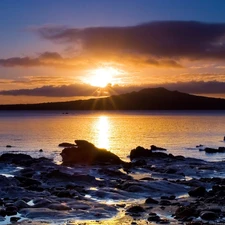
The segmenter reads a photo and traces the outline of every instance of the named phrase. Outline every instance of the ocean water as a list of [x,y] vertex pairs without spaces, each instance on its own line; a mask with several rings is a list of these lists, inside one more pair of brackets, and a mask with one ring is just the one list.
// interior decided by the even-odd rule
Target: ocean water
[[[200,151],[195,147],[200,144],[209,147],[225,147],[225,143],[223,139],[225,135],[225,111],[128,111],[109,111],[105,112],[99,111],[95,112],[85,111],[73,111],[69,112],[53,111],[0,111],[0,153],[9,152],[20,152],[29,154],[35,157],[45,156],[53,159],[59,163],[61,160],[60,153],[63,148],[58,147],[58,143],[65,142],[74,143],[74,140],[79,139],[88,140],[97,146],[111,151],[119,156],[124,160],[130,161],[128,157],[130,150],[140,146],[150,149],[150,145],[156,145],[167,149],[167,152],[176,155],[182,155],[186,157],[193,157],[211,161],[225,160],[225,153],[211,154],[207,154],[203,151]],[[11,145],[11,148],[6,148],[6,145]],[[41,148],[44,152],[38,152]]]

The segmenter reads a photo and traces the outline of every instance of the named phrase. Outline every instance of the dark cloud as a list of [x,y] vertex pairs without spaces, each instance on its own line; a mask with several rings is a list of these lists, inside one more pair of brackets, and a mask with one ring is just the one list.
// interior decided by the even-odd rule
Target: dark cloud
[[83,51],[85,51],[102,54],[108,54],[114,52],[121,52],[124,54],[146,54],[158,58],[170,58],[178,59],[182,58],[197,59],[225,59],[225,23],[205,23],[190,21],[161,21],[159,22],[150,22],[134,26],[120,27],[92,27],[81,29],[77,28],[55,27],[43,27],[36,29],[40,36],[49,40],[77,45],[82,47]]
[[206,82],[202,81],[192,81],[190,82],[180,82],[168,84],[163,84],[163,86],[171,90],[177,90],[188,93],[192,93],[199,94],[203,93],[212,94],[218,94],[222,93],[225,94],[225,82],[211,81]]
[[199,94],[203,93],[214,94],[225,94],[225,82],[211,81],[207,82],[201,81],[197,82],[192,80],[191,82],[187,82],[167,83],[163,84],[141,85],[140,86],[136,85],[125,86],[115,85],[113,86],[109,85],[105,88],[101,89],[96,87],[94,87],[88,84],[76,84],[57,86],[44,86],[39,88],[29,89],[25,89],[2,91],[1,90],[0,95],[10,95],[17,96],[21,95],[32,96],[61,97],[85,96],[103,96],[119,94],[131,92],[140,90],[144,88],[153,88],[157,87],[162,86],[170,90],[177,90],[182,92]]
[[65,63],[65,61],[69,61],[69,59],[65,59],[59,54],[55,52],[45,52],[40,54],[36,57],[15,57],[4,59],[0,59],[0,66],[5,67],[13,67],[18,66],[25,67],[44,66],[51,66],[58,67],[62,66],[63,67]]
[[2,95],[10,95],[17,96],[21,95],[32,96],[39,96],[58,97],[63,97],[82,96],[98,96],[105,95],[103,90],[102,92],[99,88],[86,84],[72,84],[70,85],[54,86],[50,85],[32,89],[20,89],[16,90],[0,91],[1,96]]

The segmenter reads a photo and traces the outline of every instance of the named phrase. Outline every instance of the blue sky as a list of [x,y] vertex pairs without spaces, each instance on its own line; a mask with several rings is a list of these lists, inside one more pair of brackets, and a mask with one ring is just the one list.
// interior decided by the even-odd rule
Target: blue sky
[[139,23],[157,20],[191,20],[213,22],[225,22],[225,4],[224,0],[137,0],[52,0],[0,0],[0,23],[1,31],[0,42],[1,56],[8,56],[18,54],[24,54],[29,51],[27,48],[38,41],[37,37],[25,31],[28,27],[35,26],[41,26],[45,24],[50,24],[63,25],[77,27],[104,26],[121,26],[134,25]]
[[[225,4],[225,0],[100,0],[0,0],[0,90],[8,90],[44,88],[46,90],[45,86],[66,85],[82,82],[86,83],[91,73],[106,64],[121,73],[121,77],[118,76],[116,82],[121,81],[120,85],[131,85],[136,84],[140,85],[169,83],[173,84],[183,82],[193,85],[193,82],[211,82],[215,90],[217,82],[224,85],[225,79],[225,62],[223,56],[224,46]],[[144,36],[141,40],[134,32],[138,32],[135,26],[147,23],[146,29],[154,33],[155,40],[148,36],[152,43],[158,39],[160,43],[154,42],[159,51],[152,46],[148,47],[147,40]],[[161,33],[168,35],[168,41],[155,31],[153,21],[161,21],[157,26]],[[197,21],[197,25],[193,23],[180,23],[176,29],[170,21]],[[97,35],[108,37],[109,41],[105,44],[106,39],[96,40]],[[208,39],[198,33],[195,26],[199,26],[200,33],[210,36]],[[77,49],[82,46],[83,53],[78,57]],[[141,42],[145,43],[148,51],[144,53]],[[131,39],[126,33],[129,29],[133,31]],[[205,48],[193,50],[199,46],[204,42]],[[107,30],[104,34],[96,27],[101,27]],[[189,34],[183,37],[184,42],[180,39],[182,32]],[[78,68],[78,64],[83,66],[84,62],[89,65]],[[114,29],[117,39],[113,42]],[[190,45],[190,52],[184,45]],[[163,53],[163,45],[168,51]],[[131,45],[136,45],[136,41],[141,43],[135,47]],[[173,52],[171,46],[178,49]],[[175,29],[171,34],[170,29]],[[143,29],[144,35],[148,35]],[[121,37],[121,26],[123,33]],[[122,48],[120,52],[118,46]],[[53,32],[57,32],[58,36]]]

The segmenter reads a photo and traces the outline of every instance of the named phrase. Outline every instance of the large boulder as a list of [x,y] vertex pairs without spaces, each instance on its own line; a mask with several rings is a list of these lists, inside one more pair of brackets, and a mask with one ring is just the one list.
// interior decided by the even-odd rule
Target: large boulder
[[74,147],[67,148],[63,149],[60,155],[62,156],[63,165],[82,164],[89,164],[87,165],[94,164],[112,164],[116,165],[118,164],[122,164],[123,162],[118,156],[111,152],[104,149],[98,148],[91,143],[87,141],[83,140],[75,140],[76,146]]
[[152,150],[146,149],[140,146],[139,146],[135,149],[131,150],[130,155],[130,159],[132,160],[140,158],[168,158],[166,157],[170,158],[174,158],[173,157],[171,154],[167,155],[166,153],[160,152],[153,152]]

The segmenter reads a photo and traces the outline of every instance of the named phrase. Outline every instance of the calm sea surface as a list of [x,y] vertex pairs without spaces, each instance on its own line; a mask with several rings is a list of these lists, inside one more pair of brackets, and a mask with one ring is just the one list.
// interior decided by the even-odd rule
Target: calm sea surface
[[[61,161],[60,153],[62,149],[57,146],[62,142],[69,142],[73,143],[75,139],[82,139],[87,140],[95,144],[96,146],[105,148],[113,152],[125,160],[130,160],[127,158],[131,149],[135,148],[139,145],[148,148],[153,144],[162,147],[167,148],[169,152],[175,155],[180,155],[205,159],[210,161],[221,160],[225,160],[225,154],[207,154],[203,151],[199,151],[195,146],[201,144],[210,147],[214,147],[225,146],[223,139],[225,135],[225,111],[184,111],[180,112],[174,111],[140,111],[128,112],[124,111],[110,112],[80,112],[74,111],[67,114],[59,111],[0,111],[0,153],[7,152],[25,152],[35,157],[44,156],[53,158],[57,161]],[[13,148],[6,148],[6,145],[11,145]],[[43,153],[38,151],[43,148]]]

